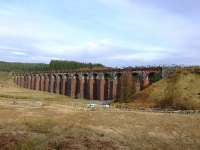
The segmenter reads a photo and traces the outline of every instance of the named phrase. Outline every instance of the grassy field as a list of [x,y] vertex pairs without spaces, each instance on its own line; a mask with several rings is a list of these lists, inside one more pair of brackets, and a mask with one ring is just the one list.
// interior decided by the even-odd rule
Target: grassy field
[[107,150],[124,149],[142,149],[146,150],[150,149],[175,150],[200,150],[200,114],[195,114],[191,115],[175,114],[150,113],[137,111],[128,111],[122,110],[112,107],[108,109],[103,109],[97,102],[97,110],[89,110],[85,105],[90,102],[86,100],[77,100],[66,97],[63,96],[17,88],[13,85],[9,75],[1,72],[0,93],[0,150],[54,150],[77,149],[88,149],[92,150],[99,149]]

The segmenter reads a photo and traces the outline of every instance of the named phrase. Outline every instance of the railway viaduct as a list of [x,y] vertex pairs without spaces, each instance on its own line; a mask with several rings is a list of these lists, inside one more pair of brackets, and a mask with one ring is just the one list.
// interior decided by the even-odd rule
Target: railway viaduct
[[110,69],[110,68],[94,70],[88,70],[68,71],[46,72],[42,72],[20,73],[14,73],[14,81],[16,85],[22,88],[26,88],[34,90],[43,91],[60,94],[73,97],[74,98],[81,98],[95,100],[112,100],[119,99],[122,92],[121,87],[123,86],[122,77],[127,76],[134,79],[134,83],[130,83],[135,85],[136,92],[141,90],[150,85],[152,82],[151,78],[156,74],[162,74],[162,68],[158,67],[153,68],[137,68],[115,69]]

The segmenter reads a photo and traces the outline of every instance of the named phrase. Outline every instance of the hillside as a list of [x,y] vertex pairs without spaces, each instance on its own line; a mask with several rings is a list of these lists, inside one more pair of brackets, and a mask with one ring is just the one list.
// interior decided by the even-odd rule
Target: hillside
[[139,93],[133,98],[133,102],[129,103],[129,107],[153,107],[162,108],[183,109],[200,109],[200,74],[188,73],[179,73],[176,75],[167,79],[164,79],[156,83],[155,83],[151,86],[143,91]]
[[0,61],[0,71],[13,72],[23,72],[45,71],[49,71],[68,70],[72,70],[84,68],[90,68],[88,69],[97,68],[101,68],[105,67],[101,64],[85,63],[73,61],[66,61],[56,60],[52,60],[49,64],[39,63],[28,63],[10,62],[6,62]]
[[36,70],[40,71],[44,70],[48,70],[48,64],[36,63],[28,63],[12,62],[6,62],[0,61],[0,71],[8,72],[15,71],[36,71]]
[[88,69],[97,68],[102,68],[105,67],[101,64],[84,63],[80,62],[72,61],[68,61],[64,60],[66,61],[56,60],[52,60],[49,65],[49,68],[52,70],[71,70],[85,68],[90,68]]

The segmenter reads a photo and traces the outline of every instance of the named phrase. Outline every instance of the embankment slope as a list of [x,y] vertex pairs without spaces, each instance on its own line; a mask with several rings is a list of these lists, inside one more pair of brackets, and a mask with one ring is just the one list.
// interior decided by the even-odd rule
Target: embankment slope
[[197,74],[185,72],[186,73],[178,73],[174,76],[167,79],[164,79],[158,82],[153,84],[148,88],[141,92],[135,95],[133,99],[129,105],[131,107],[153,107],[162,108],[183,109],[200,109],[200,74]]

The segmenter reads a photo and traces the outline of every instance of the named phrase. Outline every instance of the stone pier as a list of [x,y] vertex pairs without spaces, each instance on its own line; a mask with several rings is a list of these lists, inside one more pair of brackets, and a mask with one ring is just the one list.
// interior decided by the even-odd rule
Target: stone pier
[[129,77],[133,78],[134,83],[136,91],[137,92],[147,87],[151,84],[151,78],[154,74],[158,73],[162,73],[161,68],[143,68],[121,69],[115,69],[93,70],[78,71],[62,72],[48,72],[42,73],[44,72],[32,73],[15,73],[14,81],[16,85],[22,88],[26,88],[34,90],[38,90],[58,94],[60,94],[73,97],[73,98],[77,98],[95,100],[115,100],[119,99],[122,92],[121,88],[123,84],[120,78],[125,74],[130,74]]

